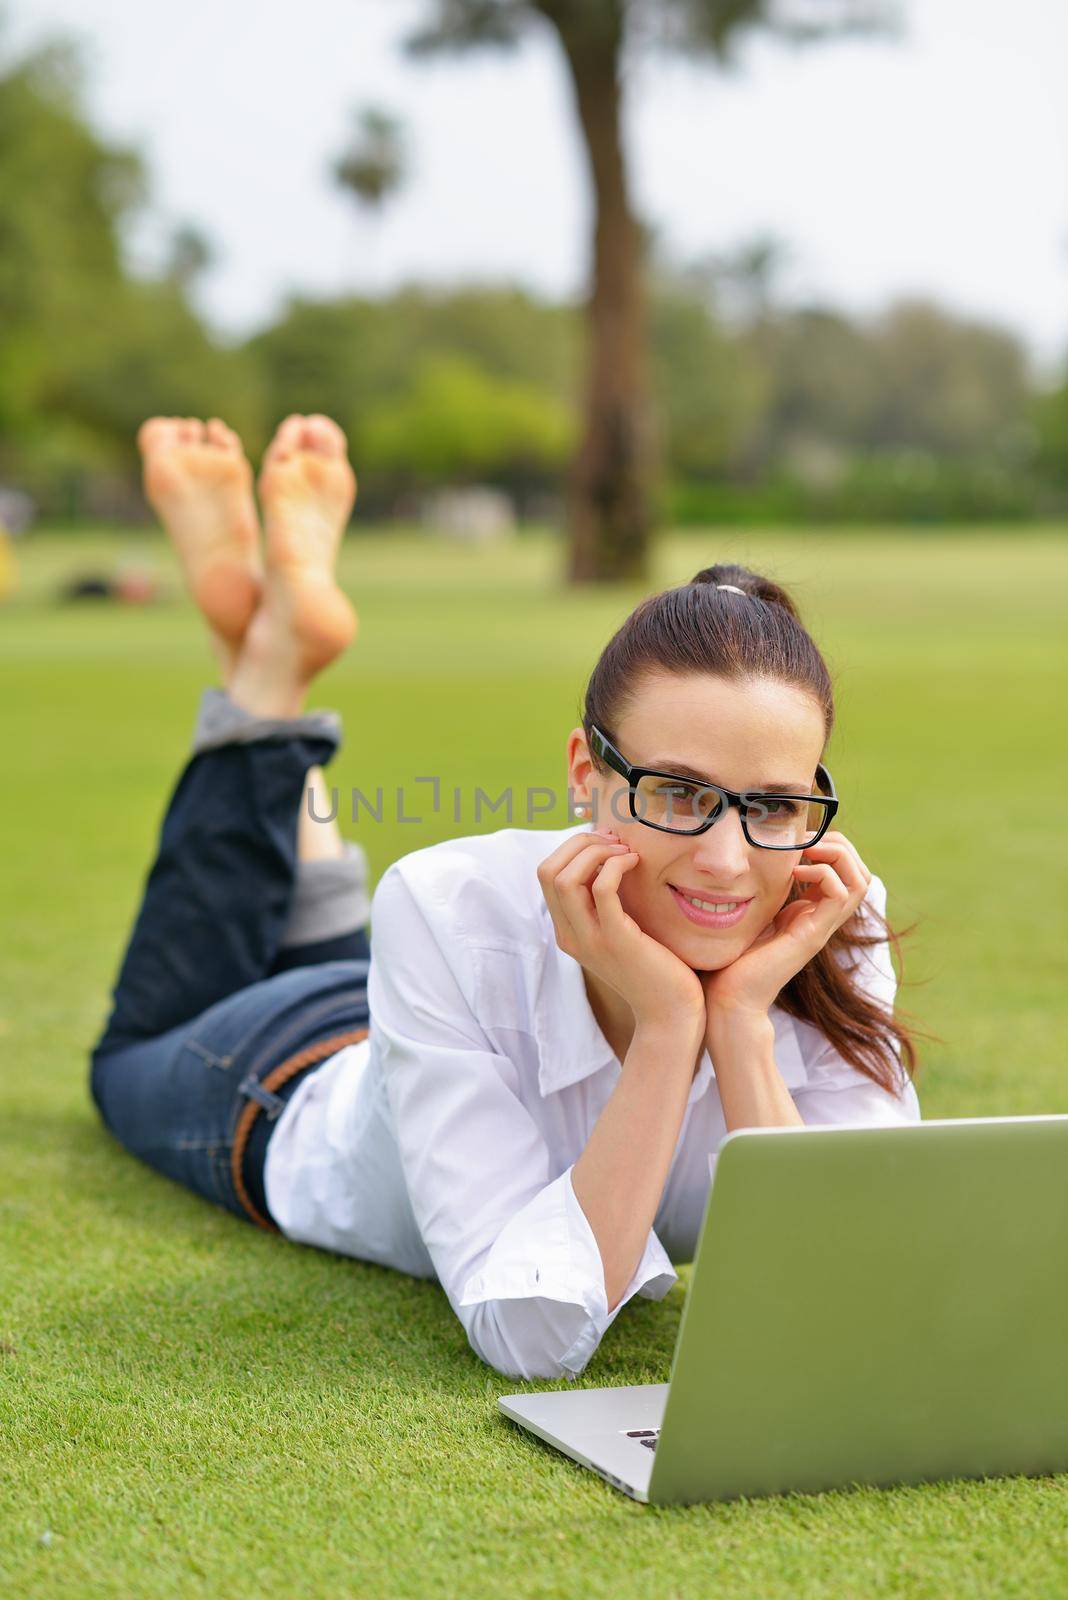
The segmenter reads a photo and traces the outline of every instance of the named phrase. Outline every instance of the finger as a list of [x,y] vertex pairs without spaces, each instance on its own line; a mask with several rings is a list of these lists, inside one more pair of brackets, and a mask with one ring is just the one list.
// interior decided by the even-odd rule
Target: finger
[[[858,912],[866,898],[872,881],[872,876],[849,841],[841,838],[840,845],[834,844],[830,847],[831,863],[847,886],[850,896],[850,908],[846,919]],[[819,862],[820,856],[816,854],[822,847],[822,840],[820,845],[815,848],[814,859]],[[807,862],[807,853],[802,863]]]
[[597,927],[593,904],[584,886],[596,869],[609,855],[623,851],[624,847],[606,840],[595,840],[591,835],[585,834],[565,843],[575,847],[568,851],[561,865],[554,864],[563,850],[555,852],[539,867],[538,874],[545,899],[557,928],[573,938],[587,934]]
[[838,831],[831,830],[819,842],[804,852],[803,859],[807,859],[812,852],[814,859],[821,859],[820,852],[837,852],[843,860],[850,859],[855,862],[866,883],[871,884],[872,873],[860,856],[855,846],[851,841]]
[[[590,830],[586,830],[567,839],[540,863],[537,869],[537,875],[544,893],[554,893],[555,880],[561,870],[577,857],[592,843],[605,842],[607,836]],[[613,836],[611,842],[617,842]]]
[[625,846],[606,841],[587,842],[584,849],[556,875],[554,889],[566,914],[576,927],[586,931],[596,931],[597,923],[591,892],[592,881],[604,862],[612,856],[625,854]]
[[625,854],[618,853],[611,856],[603,863],[592,882],[591,892],[601,933],[608,938],[617,937],[626,932],[629,926],[634,926],[631,918],[624,912],[619,896],[619,889],[623,874],[639,864],[637,852],[631,851]]
[[810,904],[820,909],[827,905],[845,916],[851,903],[850,890],[833,865],[820,863],[799,864],[794,870],[794,876]]
[[[786,905],[776,917],[770,931],[775,938],[783,938],[807,933],[810,929],[816,908],[811,901],[797,900]],[[824,942],[828,933],[824,932],[820,938],[820,943]]]
[[812,925],[805,927],[804,932],[819,944],[825,942],[835,930],[847,921],[855,909],[856,899],[830,865],[814,864],[796,868],[803,890],[803,897],[793,904],[812,907]]
[[539,864],[538,875],[540,880],[552,880],[559,870],[591,843],[604,841],[621,842],[618,836],[610,831],[587,829],[568,838]]
[[858,904],[866,893],[872,877],[847,841],[843,841],[841,845],[833,844],[825,848],[822,842],[806,851],[800,865],[822,864],[830,866],[838,875]]

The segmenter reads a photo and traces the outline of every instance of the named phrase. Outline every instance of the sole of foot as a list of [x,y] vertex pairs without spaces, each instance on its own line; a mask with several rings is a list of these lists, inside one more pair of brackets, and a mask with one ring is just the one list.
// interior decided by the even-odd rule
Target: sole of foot
[[263,519],[265,571],[263,608],[275,629],[282,625],[299,656],[299,670],[308,676],[320,670],[345,649],[355,636],[359,620],[350,602],[337,585],[335,571],[338,554],[356,496],[356,479],[347,458],[345,437],[338,425],[327,417],[291,415],[280,425],[264,457],[257,485]]
[[252,472],[237,435],[219,419],[201,420],[157,417],[147,421],[138,432],[138,444],[142,454],[145,494],[164,526],[179,556],[190,593],[212,630],[224,659],[234,659],[261,598],[262,584],[259,525],[252,490]]

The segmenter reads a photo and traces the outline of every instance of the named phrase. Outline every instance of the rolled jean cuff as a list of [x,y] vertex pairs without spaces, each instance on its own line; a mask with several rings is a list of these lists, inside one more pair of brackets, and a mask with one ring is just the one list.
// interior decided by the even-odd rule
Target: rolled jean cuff
[[290,948],[335,938],[367,925],[370,914],[370,899],[368,891],[368,862],[362,846],[346,840],[342,858],[298,862],[289,916],[281,941],[281,948]]
[[194,755],[231,744],[312,736],[330,741],[336,750],[341,742],[341,719],[337,712],[326,710],[315,711],[291,718],[267,718],[254,715],[233,702],[225,690],[210,688],[203,691],[193,732],[192,751]]

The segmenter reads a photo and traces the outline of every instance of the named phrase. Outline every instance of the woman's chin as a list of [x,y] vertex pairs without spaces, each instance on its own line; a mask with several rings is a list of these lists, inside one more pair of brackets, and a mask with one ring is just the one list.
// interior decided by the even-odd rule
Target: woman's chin
[[743,953],[751,941],[747,938],[739,938],[737,934],[730,935],[705,933],[688,939],[660,940],[681,960],[697,972],[714,972],[729,966]]
[[735,945],[731,949],[702,954],[699,959],[690,962],[695,972],[713,972],[722,970],[737,960],[744,950],[744,946]]

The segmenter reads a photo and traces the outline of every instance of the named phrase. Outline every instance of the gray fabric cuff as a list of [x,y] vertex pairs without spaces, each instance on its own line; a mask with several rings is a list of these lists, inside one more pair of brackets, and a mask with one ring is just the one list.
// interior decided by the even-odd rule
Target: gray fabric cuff
[[289,918],[281,940],[282,949],[334,938],[365,926],[369,922],[368,864],[365,852],[357,843],[346,841],[344,858],[298,862]]
[[235,743],[246,743],[308,735],[329,740],[337,748],[341,742],[341,719],[337,712],[326,710],[316,711],[292,718],[265,718],[256,716],[235,704],[223,689],[208,688],[202,694],[194,728],[192,748],[193,754]]

